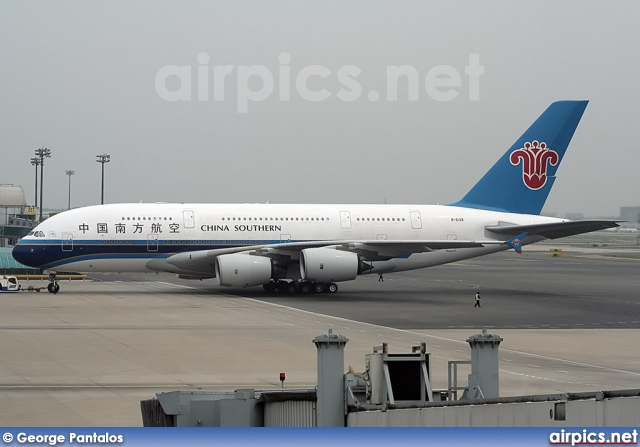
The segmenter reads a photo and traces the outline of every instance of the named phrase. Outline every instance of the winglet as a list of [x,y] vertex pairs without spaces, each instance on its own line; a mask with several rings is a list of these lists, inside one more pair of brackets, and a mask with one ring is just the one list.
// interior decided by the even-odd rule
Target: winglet
[[522,243],[524,239],[528,234],[528,232],[525,232],[511,239],[504,242],[504,244],[505,244],[514,249],[518,254],[522,254]]

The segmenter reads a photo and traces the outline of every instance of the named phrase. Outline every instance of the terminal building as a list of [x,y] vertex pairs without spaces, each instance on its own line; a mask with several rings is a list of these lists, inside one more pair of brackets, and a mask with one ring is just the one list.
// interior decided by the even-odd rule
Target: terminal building
[[5,247],[14,245],[19,239],[27,234],[37,225],[35,208],[27,205],[23,187],[4,184],[0,186],[0,208],[2,212],[0,223],[0,247]]
[[27,234],[37,225],[36,214],[36,208],[28,206],[26,200],[23,188],[18,186],[3,184],[0,189],[0,273],[20,273],[24,270],[33,270],[21,265],[14,260],[11,254],[12,247],[21,238]]

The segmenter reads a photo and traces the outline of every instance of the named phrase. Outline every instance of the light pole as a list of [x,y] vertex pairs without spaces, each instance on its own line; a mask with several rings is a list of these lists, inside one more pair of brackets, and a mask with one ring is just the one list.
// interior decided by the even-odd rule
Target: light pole
[[75,171],[71,170],[67,170],[66,172],[66,176],[67,174],[69,178],[68,197],[68,208],[70,211],[71,195],[71,176],[75,174]]
[[101,204],[104,204],[104,164],[109,162],[110,160],[110,155],[108,154],[103,154],[101,155],[97,155],[97,162],[102,164],[102,178],[101,199]]
[[41,167],[40,172],[40,204],[39,221],[42,221],[43,205],[43,178],[44,162],[44,158],[51,158],[51,150],[47,148],[40,148],[35,150],[35,155],[40,158],[40,163]]
[[31,158],[31,164],[35,166],[35,190],[34,188],[35,194],[35,200],[34,205],[37,209],[38,205],[38,190],[37,192],[38,186],[38,167],[40,164],[40,159],[36,157],[32,157],[34,158]]

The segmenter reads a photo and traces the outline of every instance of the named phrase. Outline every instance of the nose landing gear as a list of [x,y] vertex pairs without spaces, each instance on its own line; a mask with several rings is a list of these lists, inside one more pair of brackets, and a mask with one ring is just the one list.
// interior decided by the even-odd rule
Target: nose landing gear
[[47,287],[47,289],[50,293],[57,294],[60,289],[57,278],[55,273],[50,273],[49,276],[49,283]]

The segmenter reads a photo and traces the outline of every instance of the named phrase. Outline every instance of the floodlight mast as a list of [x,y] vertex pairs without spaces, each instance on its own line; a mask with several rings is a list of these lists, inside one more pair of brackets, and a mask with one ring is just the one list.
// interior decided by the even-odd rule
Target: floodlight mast
[[70,211],[71,205],[71,176],[75,174],[75,171],[73,170],[67,170],[66,172],[66,176],[67,174],[69,178],[68,189],[68,208]]
[[31,163],[31,164],[35,166],[35,189],[34,187],[35,198],[34,205],[37,210],[38,204],[38,167],[40,164],[40,160],[38,157],[34,157],[30,159]]
[[97,159],[96,162],[97,162],[102,164],[102,178],[101,197],[101,204],[104,204],[104,164],[109,162],[110,160],[110,155],[105,153],[106,154],[96,155]]
[[35,154],[40,160],[41,169],[40,170],[40,204],[39,221],[43,220],[42,216],[43,214],[43,182],[44,160],[46,158],[51,158],[51,150],[43,147],[35,150]]

